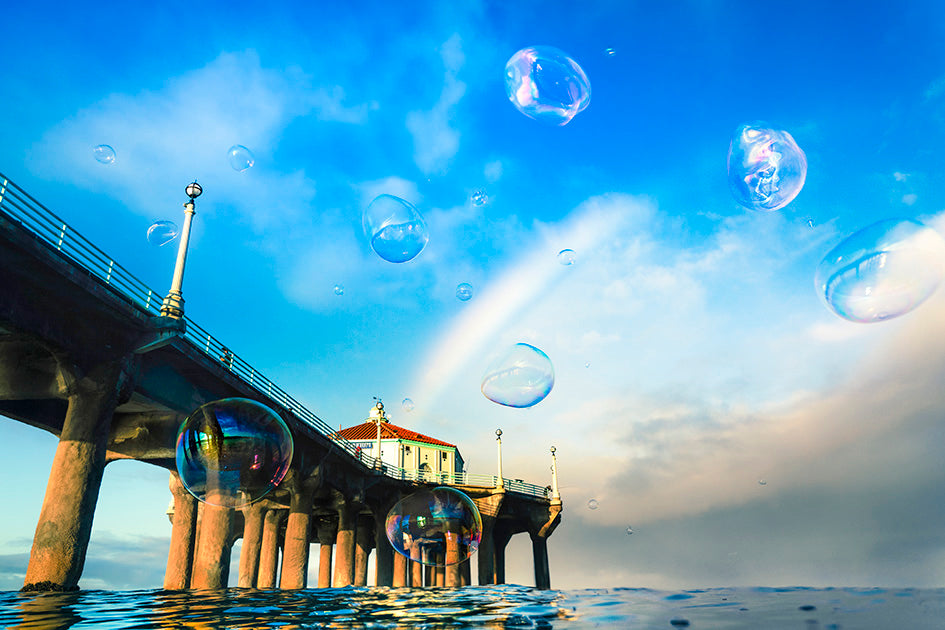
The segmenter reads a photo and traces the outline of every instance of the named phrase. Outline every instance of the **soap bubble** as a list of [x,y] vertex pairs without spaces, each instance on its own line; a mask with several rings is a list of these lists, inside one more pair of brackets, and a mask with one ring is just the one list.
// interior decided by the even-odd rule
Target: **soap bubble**
[[599,506],[599,502],[595,499],[594,500],[593,498],[588,501],[587,505],[588,509],[592,510],[596,510]]
[[627,535],[631,535],[634,533],[632,527],[630,526],[629,525],[626,529],[626,531]]
[[610,47],[604,50],[605,55],[609,57],[611,57],[615,56],[617,51],[614,48]]
[[506,350],[487,368],[481,382],[481,391],[490,400],[502,405],[519,408],[531,407],[545,398],[550,392],[554,384],[554,369],[549,357],[541,350],[527,343],[517,343]]
[[227,157],[230,165],[233,169],[239,172],[245,171],[254,165],[255,161],[253,153],[246,147],[238,144],[231,146],[228,150]]
[[774,211],[784,207],[794,200],[806,181],[807,163],[805,155],[788,132],[769,128],[763,123],[742,124],[738,127],[730,144],[727,163],[729,184],[732,195],[738,203],[749,209],[763,211]]
[[389,194],[381,194],[371,202],[362,215],[362,225],[374,251],[382,258],[390,262],[401,263],[413,259],[423,250],[429,239],[426,225],[423,218],[414,206],[405,200]]
[[209,504],[234,508],[242,507],[260,499],[277,486],[287,473],[293,454],[293,438],[286,424],[274,411],[255,401],[243,398],[227,398],[205,404],[190,414],[182,424],[177,437],[176,454],[177,469],[183,484],[196,498]]
[[456,297],[461,301],[466,301],[470,300],[473,294],[473,288],[471,284],[463,282],[457,285],[456,292]]
[[945,261],[945,240],[934,230],[912,219],[886,219],[875,223],[851,235],[830,251],[819,264],[815,277],[817,291],[828,307],[839,316],[854,322],[869,323],[886,320],[906,314],[920,305],[935,291],[941,280]]
[[344,293],[344,289],[343,285],[339,284],[335,284],[333,288],[334,294],[338,296],[342,296]]
[[402,406],[405,412],[411,412],[415,407],[414,401],[409,397],[402,400]]
[[574,264],[576,260],[576,255],[574,251],[570,249],[563,249],[557,254],[558,261],[561,265],[565,266],[569,266]]
[[461,491],[446,487],[438,487],[431,490],[420,491],[406,497],[393,506],[387,515],[385,523],[387,537],[396,551],[408,558],[429,566],[444,566],[457,564],[466,560],[478,549],[482,533],[482,523],[479,511],[472,499]]
[[533,119],[561,126],[565,125],[576,115],[588,106],[591,94],[590,83],[582,68],[564,52],[549,46],[534,46],[521,49],[510,58],[506,65],[506,94],[518,110]]
[[95,160],[103,164],[111,164],[115,162],[116,158],[116,152],[110,145],[104,144],[93,147],[93,155]]
[[162,246],[174,240],[179,234],[178,228],[174,222],[163,220],[154,222],[148,229],[147,234],[147,239],[150,244],[157,246]]
[[586,362],[584,367],[587,368],[591,367],[590,366],[590,362]]
[[767,485],[767,481],[764,479],[760,479],[758,482],[759,485],[763,486]]
[[488,198],[484,191],[478,190],[471,196],[471,200],[474,205],[478,206],[482,206],[487,202]]

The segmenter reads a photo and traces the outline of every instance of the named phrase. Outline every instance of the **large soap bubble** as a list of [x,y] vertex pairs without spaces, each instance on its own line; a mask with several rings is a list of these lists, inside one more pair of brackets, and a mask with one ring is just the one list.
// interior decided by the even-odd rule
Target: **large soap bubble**
[[749,209],[761,211],[773,211],[781,209],[795,199],[805,183],[807,168],[806,156],[788,132],[767,127],[764,123],[749,123],[738,127],[731,141],[727,161],[729,187],[733,196],[739,204]]
[[444,566],[457,564],[466,560],[478,549],[482,533],[482,523],[479,511],[472,499],[461,491],[447,487],[438,487],[431,490],[420,491],[406,497],[393,506],[386,518],[385,524],[387,537],[395,550],[408,558],[429,566]]
[[839,316],[854,322],[868,323],[886,320],[908,313],[917,307],[933,293],[941,281],[945,262],[945,240],[934,230],[912,219],[886,219],[873,224],[851,235],[826,254],[816,270],[815,281],[818,292],[829,308]]
[[401,263],[414,259],[423,249],[430,238],[423,218],[415,207],[404,199],[388,194],[381,194],[371,202],[362,215],[362,225],[373,249],[381,258],[390,262]]
[[227,398],[205,404],[188,416],[179,430],[176,449],[176,464],[182,483],[196,498],[209,504],[227,507],[238,508],[259,500],[277,486],[287,473],[293,454],[293,439],[287,425],[274,411],[255,401],[242,398]]
[[228,162],[233,169],[239,172],[245,171],[254,165],[255,161],[254,155],[246,146],[236,144],[230,147],[227,154]]
[[105,164],[111,164],[115,162],[116,158],[116,152],[110,145],[104,144],[93,147],[93,155],[96,161]]
[[533,119],[561,126],[565,125],[576,115],[588,106],[591,94],[590,83],[582,68],[570,57],[562,51],[550,46],[534,46],[520,49],[507,61],[505,78],[507,95],[518,110]]
[[527,343],[518,343],[509,348],[492,362],[485,372],[481,384],[481,391],[489,399],[499,404],[512,407],[523,408],[533,406],[545,398],[550,392],[554,384],[554,370],[550,359],[543,351]]
[[147,239],[150,244],[157,246],[162,246],[172,241],[178,236],[179,232],[177,225],[173,221],[162,220],[154,222],[148,229],[147,234]]

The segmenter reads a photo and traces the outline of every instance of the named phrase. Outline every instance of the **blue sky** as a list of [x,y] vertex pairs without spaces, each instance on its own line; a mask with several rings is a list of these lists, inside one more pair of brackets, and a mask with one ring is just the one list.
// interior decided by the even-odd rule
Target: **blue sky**
[[[651,2],[359,3],[347,8],[327,3],[180,3],[8,7],[4,40],[0,170],[161,293],[169,287],[176,245],[151,248],[144,235],[153,220],[182,221],[183,187],[196,177],[202,185],[183,290],[188,315],[333,426],[356,424],[381,395],[397,424],[458,444],[473,473],[495,470],[494,429],[502,426],[505,475],[550,484],[548,446],[557,446],[565,513],[550,543],[553,586],[884,585],[931,586],[945,581],[943,457],[944,298],[938,294],[909,316],[862,326],[839,319],[819,302],[812,279],[819,259],[845,236],[881,218],[906,217],[945,227],[939,153],[945,134],[945,10],[936,3],[694,2],[665,7]],[[121,461],[107,467],[83,586],[112,588],[159,586],[168,538],[166,472]],[[795,201],[776,213],[754,213],[735,204],[726,186],[726,149],[736,126],[757,119],[789,131],[808,157],[807,183]],[[519,113],[504,95],[503,66],[517,49],[548,44],[570,53],[591,79],[591,105],[564,127],[546,126]],[[21,511],[0,525],[0,588],[19,588],[56,438],[3,420],[4,478]],[[503,408],[483,398],[478,382],[493,353],[520,340],[542,348],[555,364],[556,384],[548,398],[528,410]],[[430,242],[417,259],[397,266],[377,258],[361,232],[361,210],[385,191],[413,202],[429,224]],[[509,580],[531,584],[527,538],[510,545]],[[251,148],[257,163],[242,174],[229,168],[225,151],[235,143]],[[96,163],[91,148],[104,142],[116,148],[115,164]],[[576,251],[576,265],[561,267],[555,254],[566,246]],[[469,303],[454,298],[460,281],[475,287]],[[132,574],[120,549],[137,550]],[[483,207],[468,200],[477,189],[489,195]],[[408,414],[398,404],[406,396],[417,406]]]

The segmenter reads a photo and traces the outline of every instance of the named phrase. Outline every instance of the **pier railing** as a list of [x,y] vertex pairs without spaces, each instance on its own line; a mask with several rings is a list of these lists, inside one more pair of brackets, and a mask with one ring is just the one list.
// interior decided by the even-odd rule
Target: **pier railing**
[[[153,290],[13,182],[0,173],[0,212],[30,232],[41,241],[75,265],[86,270],[111,289],[117,295],[139,309],[151,315],[159,315],[164,295]],[[418,482],[432,482],[453,485],[465,485],[498,486],[498,477],[485,475],[430,473],[393,467],[363,453],[351,442],[338,436],[325,422],[185,315],[185,329],[182,338],[200,352],[217,361],[260,393],[292,414],[302,422],[334,442],[367,468],[381,471],[392,478]],[[538,497],[548,497],[547,488],[517,480],[502,479],[507,490]]]

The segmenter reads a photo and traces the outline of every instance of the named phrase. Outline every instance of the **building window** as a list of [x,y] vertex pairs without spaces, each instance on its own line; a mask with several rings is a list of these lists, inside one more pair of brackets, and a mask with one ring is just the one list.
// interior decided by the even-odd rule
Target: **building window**
[[448,458],[448,453],[446,452],[442,452],[442,458],[443,460],[447,460]]

